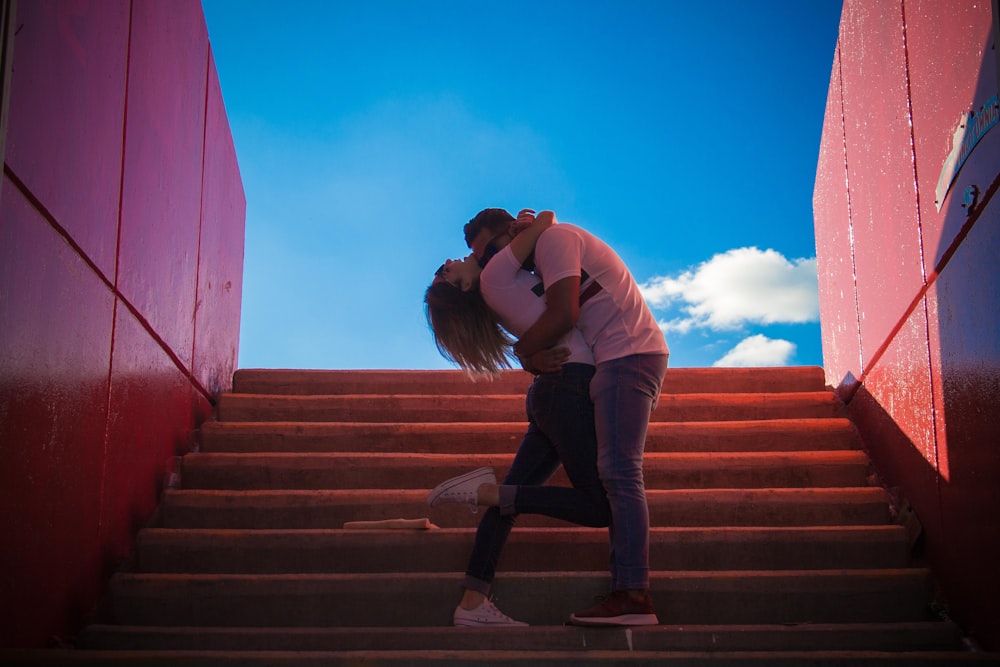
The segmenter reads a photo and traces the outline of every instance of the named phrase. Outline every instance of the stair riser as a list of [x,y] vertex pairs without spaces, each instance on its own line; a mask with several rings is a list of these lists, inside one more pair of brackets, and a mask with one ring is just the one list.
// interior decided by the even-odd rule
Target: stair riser
[[[249,497],[238,492],[229,495],[219,492],[211,495],[195,494],[191,495],[169,494],[161,507],[160,527],[219,528],[279,528],[296,529],[341,528],[345,522],[427,517],[441,527],[476,527],[481,517],[465,507],[453,505],[429,508],[422,498],[373,497],[333,498],[321,493],[277,494],[267,497]],[[783,494],[774,493],[718,495],[692,494],[667,494],[647,492],[651,526],[803,526],[880,525],[890,521],[888,499],[881,493]],[[517,524],[523,527],[567,527],[567,523],[540,516],[520,515]]]
[[[443,423],[525,421],[524,396],[492,396],[480,401],[463,400],[455,397],[429,396],[294,397],[241,395],[222,395],[218,407],[220,421],[239,422],[292,421],[313,422],[438,422]],[[831,392],[801,394],[742,394],[731,397],[716,395],[662,395],[652,420],[666,422],[703,421],[723,421],[810,418],[832,418],[842,416],[843,408]]]
[[[523,394],[531,383],[531,376],[521,371],[505,372],[499,380],[473,382],[459,371],[349,371],[327,370],[321,371],[240,369],[234,373],[234,391],[240,393],[304,395],[343,394],[439,394],[474,395],[508,393]],[[813,367],[754,369],[669,368],[666,374],[663,390],[667,392],[703,393],[722,392],[787,392],[822,391],[826,385],[823,368]]]
[[[370,457],[355,459],[346,456],[333,458],[279,457],[234,458],[191,455],[184,458],[181,482],[186,489],[306,489],[433,488],[437,483],[482,466],[493,467],[502,481],[512,460],[512,455],[462,456],[429,459],[387,460]],[[718,455],[707,454],[697,460],[660,460],[647,455],[643,468],[646,485],[651,488],[680,489],[718,488],[808,488],[857,487],[866,485],[869,469],[867,458],[860,453],[851,456],[822,459],[814,464],[809,456],[791,460],[728,460]],[[570,483],[561,467],[548,483],[567,487]]]
[[[398,535],[364,531],[368,534],[327,534],[220,536],[185,533],[162,535],[154,531],[139,540],[135,570],[150,573],[257,573],[448,572],[465,570],[474,537],[469,531],[459,534],[444,534],[440,531],[414,535]],[[900,530],[819,532],[797,531],[787,534],[726,535],[721,529],[718,535],[707,533],[694,540],[685,533],[651,532],[650,567],[659,570],[692,570],[827,569],[840,567],[858,569],[905,567],[907,563],[906,535]],[[507,572],[556,571],[570,566],[578,570],[602,570],[608,561],[607,532],[599,528],[588,533],[570,536],[558,540],[532,535],[521,537],[516,530],[503,552],[502,569]],[[405,560],[398,559],[399,552],[407,555]]]
[[867,650],[896,651],[901,645],[913,650],[954,650],[960,646],[954,627],[939,623],[914,623],[908,624],[765,626],[663,626],[626,629],[561,627],[530,627],[511,632],[471,628],[331,628],[227,629],[147,628],[99,626],[89,628],[81,637],[81,644],[92,649],[119,648],[125,650],[167,649],[174,650],[265,650],[286,651],[385,650],[574,650],[582,653],[602,650],[631,651],[718,651]]
[[[414,575],[268,576],[116,576],[112,582],[112,611],[116,624],[157,625],[348,627],[373,626],[448,626],[459,595],[460,574],[419,573]],[[651,579],[651,590],[661,621],[676,624],[718,624],[828,622],[874,622],[927,620],[925,573],[895,570],[844,574],[791,574],[675,575],[657,572]],[[559,625],[574,611],[591,605],[594,597],[606,592],[606,576],[557,574],[508,574],[494,584],[496,602],[506,613],[532,624]]]
[[[204,452],[317,452],[359,451],[393,453],[405,452],[466,453],[507,453],[515,451],[528,425],[520,422],[503,422],[484,424],[363,424],[271,422],[235,423],[211,422],[203,425],[200,435],[200,449]],[[857,450],[861,448],[856,432],[846,419],[818,419],[814,420],[767,420],[717,423],[711,422],[655,422],[650,424],[646,442],[646,452],[752,452]]]

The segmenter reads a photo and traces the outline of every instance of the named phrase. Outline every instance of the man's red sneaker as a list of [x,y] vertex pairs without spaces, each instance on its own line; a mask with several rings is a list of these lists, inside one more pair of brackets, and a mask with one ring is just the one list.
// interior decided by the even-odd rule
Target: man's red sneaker
[[599,598],[599,603],[588,610],[572,614],[568,622],[573,625],[590,626],[637,626],[658,625],[659,621],[654,611],[650,595],[647,591],[638,599],[634,599],[625,591],[616,591],[605,597]]

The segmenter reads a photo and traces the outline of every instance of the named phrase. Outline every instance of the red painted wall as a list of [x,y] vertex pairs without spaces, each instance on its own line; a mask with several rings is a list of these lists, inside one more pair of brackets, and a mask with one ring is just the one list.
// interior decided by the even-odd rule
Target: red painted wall
[[[924,550],[953,616],[988,649],[1000,650],[1000,570],[996,566],[1000,545],[1000,485],[1000,425],[995,406],[1000,386],[1000,197],[993,196],[1000,185],[1000,126],[987,131],[969,155],[947,193],[939,186],[958,131],[975,132],[977,120],[995,117],[998,86],[990,3],[974,0],[845,0],[833,66],[814,195],[814,207],[825,367],[828,380],[844,398],[885,484],[913,506],[924,528]],[[970,207],[965,195],[972,185],[979,193]]]
[[174,457],[186,452],[190,432],[211,414],[215,396],[230,387],[237,356],[243,264],[245,197],[199,0],[22,0],[18,5],[4,171],[0,201],[0,462],[0,647],[35,647],[72,634],[98,601],[107,578],[129,553],[135,533],[152,514]]

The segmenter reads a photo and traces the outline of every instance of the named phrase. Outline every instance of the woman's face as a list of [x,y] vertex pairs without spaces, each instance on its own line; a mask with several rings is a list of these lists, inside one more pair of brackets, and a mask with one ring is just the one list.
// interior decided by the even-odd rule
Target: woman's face
[[472,254],[460,260],[447,259],[435,274],[435,282],[445,281],[459,288],[463,291],[469,291],[477,285],[481,269],[474,255]]

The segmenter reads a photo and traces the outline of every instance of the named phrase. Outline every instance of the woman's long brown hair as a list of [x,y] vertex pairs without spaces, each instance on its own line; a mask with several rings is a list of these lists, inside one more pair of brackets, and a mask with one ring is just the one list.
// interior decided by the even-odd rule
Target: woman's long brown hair
[[495,378],[502,369],[511,369],[512,339],[483,299],[478,289],[464,291],[447,281],[437,281],[427,288],[424,299],[427,321],[433,333],[436,346],[445,358],[455,363],[472,376],[488,375]]

